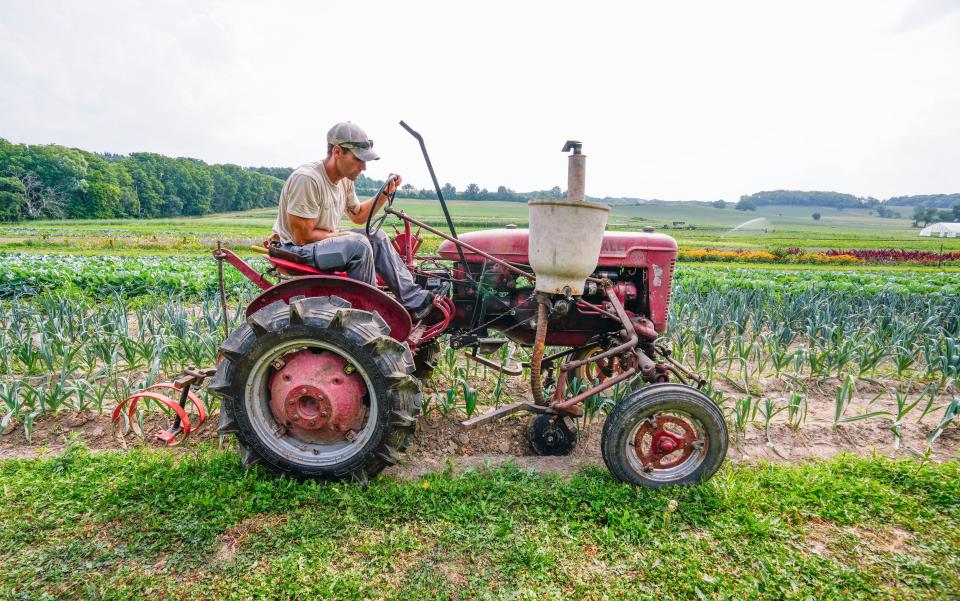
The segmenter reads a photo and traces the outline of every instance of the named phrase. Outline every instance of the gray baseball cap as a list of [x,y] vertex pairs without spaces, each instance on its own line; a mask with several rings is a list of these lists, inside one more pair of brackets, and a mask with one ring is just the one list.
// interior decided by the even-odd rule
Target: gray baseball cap
[[338,145],[350,151],[359,159],[365,161],[379,160],[379,156],[373,149],[373,140],[369,139],[365,131],[358,126],[350,122],[341,122],[333,126],[329,131],[327,135],[327,140],[328,144]]

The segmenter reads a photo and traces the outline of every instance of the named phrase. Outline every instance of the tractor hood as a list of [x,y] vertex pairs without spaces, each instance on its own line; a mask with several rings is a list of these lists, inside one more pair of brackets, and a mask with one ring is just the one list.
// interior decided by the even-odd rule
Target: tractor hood
[[[673,238],[665,234],[638,232],[607,231],[604,235],[599,258],[598,267],[647,267],[652,263],[672,263],[676,256],[677,244]],[[529,234],[527,229],[494,229],[464,233],[459,236],[460,240],[500,259],[519,264],[529,264],[528,253]],[[445,240],[439,247],[438,253],[442,258],[456,261],[460,258],[454,243]],[[483,262],[483,257],[464,248],[466,260],[472,262]]]

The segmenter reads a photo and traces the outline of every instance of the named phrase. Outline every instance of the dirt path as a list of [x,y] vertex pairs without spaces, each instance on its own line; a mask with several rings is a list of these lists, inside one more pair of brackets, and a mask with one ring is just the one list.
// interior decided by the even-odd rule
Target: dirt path
[[[463,431],[455,415],[421,417],[412,445],[399,465],[386,472],[402,478],[417,478],[429,472],[450,468],[456,472],[472,468],[509,462],[522,469],[530,468],[549,473],[573,474],[586,465],[603,466],[600,450],[602,418],[584,427],[577,449],[568,457],[539,457],[532,454],[526,441],[526,427],[530,417],[516,416],[469,431]],[[889,429],[889,420],[874,419],[836,426],[816,416],[822,411],[811,410],[813,418],[796,431],[783,423],[772,423],[769,432],[769,440],[762,427],[749,424],[743,434],[732,433],[727,460],[738,463],[764,461],[783,463],[796,463],[815,458],[829,458],[841,452],[869,455],[922,454],[927,448],[926,437],[934,427],[929,419],[919,425],[911,421],[903,425],[903,438],[899,451],[894,451],[894,438]],[[28,441],[19,425],[10,428],[0,436],[0,459],[26,458],[56,454],[62,451],[71,434],[78,435],[93,451],[120,450],[145,445],[160,445],[151,440],[152,434],[165,426],[165,420],[157,414],[146,417],[145,426],[146,438],[129,433],[122,437],[115,431],[109,415],[71,413],[40,417],[35,425],[32,440]],[[931,449],[931,459],[941,461],[960,458],[960,429],[953,425],[946,429]],[[170,449],[189,448],[192,441],[216,439],[216,415],[191,436],[186,446]]]

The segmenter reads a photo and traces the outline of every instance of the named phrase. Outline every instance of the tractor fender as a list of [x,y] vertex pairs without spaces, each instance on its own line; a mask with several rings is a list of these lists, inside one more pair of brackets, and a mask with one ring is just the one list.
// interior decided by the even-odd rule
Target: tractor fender
[[405,341],[412,328],[411,318],[406,309],[395,299],[379,289],[363,282],[344,277],[329,275],[312,275],[298,277],[284,281],[266,290],[251,301],[246,310],[246,317],[250,317],[255,312],[279,300],[289,304],[294,297],[306,297],[337,296],[349,302],[353,308],[378,313],[390,328],[390,336],[401,342]]

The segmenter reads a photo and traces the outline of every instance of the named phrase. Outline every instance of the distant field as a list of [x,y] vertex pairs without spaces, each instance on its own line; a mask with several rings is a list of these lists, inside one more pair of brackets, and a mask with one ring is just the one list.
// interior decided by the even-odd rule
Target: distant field
[[[765,206],[752,213],[686,204],[612,207],[609,229],[638,230],[647,225],[676,237],[682,248],[769,249],[780,247],[798,247],[808,251],[835,248],[897,248],[938,251],[943,241],[944,251],[960,251],[960,239],[919,238],[909,219],[882,219],[866,210],[839,210],[826,207]],[[239,248],[260,241],[269,235],[277,210],[271,208],[193,218],[142,220],[70,221],[39,221],[0,226],[0,251],[133,255],[142,254],[205,254],[219,239]],[[503,226],[512,223],[524,228],[528,220],[526,203],[453,201],[448,204],[459,232]],[[426,200],[397,199],[395,206],[412,216],[445,230],[445,222],[439,202]],[[435,248],[439,240],[428,234],[425,248]],[[818,222],[811,218],[813,211],[822,215]],[[909,207],[900,212],[911,215]],[[344,227],[356,227],[347,221]]]

